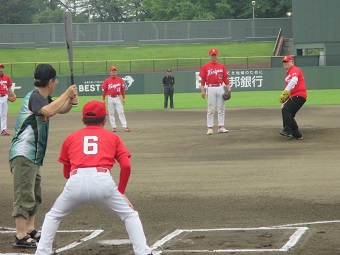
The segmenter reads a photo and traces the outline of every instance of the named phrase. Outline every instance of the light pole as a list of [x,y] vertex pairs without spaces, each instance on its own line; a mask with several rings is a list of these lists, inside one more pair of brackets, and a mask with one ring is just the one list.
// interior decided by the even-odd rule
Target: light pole
[[89,15],[88,19],[88,23],[90,23],[90,16],[91,18],[90,14],[91,16],[91,11],[92,5],[89,4],[88,7],[88,15]]
[[252,2],[253,12],[253,19],[255,19],[255,10],[254,12],[255,8],[256,1],[252,1],[251,4]]

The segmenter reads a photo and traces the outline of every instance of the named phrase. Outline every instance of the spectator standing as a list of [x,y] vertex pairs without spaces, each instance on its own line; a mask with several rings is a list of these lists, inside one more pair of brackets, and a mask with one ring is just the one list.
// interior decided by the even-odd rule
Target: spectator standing
[[40,235],[35,228],[35,216],[42,201],[41,186],[41,182],[42,176],[40,167],[42,166],[47,146],[49,127],[49,119],[58,113],[63,114],[69,112],[72,107],[72,103],[78,103],[76,85],[72,85],[61,95],[53,102],[51,95],[55,89],[58,83],[55,70],[50,64],[39,64],[34,73],[34,88],[25,96],[16,121],[15,128],[15,132],[9,153],[10,169],[13,175],[14,193],[13,211],[12,216],[14,217],[16,226],[16,233],[14,246],[20,248],[36,248],[36,243],[40,240]]

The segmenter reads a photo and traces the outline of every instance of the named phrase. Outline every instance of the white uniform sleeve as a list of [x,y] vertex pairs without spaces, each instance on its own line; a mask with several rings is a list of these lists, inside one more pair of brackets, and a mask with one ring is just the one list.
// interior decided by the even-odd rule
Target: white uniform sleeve
[[290,90],[294,89],[295,86],[298,82],[298,77],[294,76],[290,81],[285,90],[292,91]]

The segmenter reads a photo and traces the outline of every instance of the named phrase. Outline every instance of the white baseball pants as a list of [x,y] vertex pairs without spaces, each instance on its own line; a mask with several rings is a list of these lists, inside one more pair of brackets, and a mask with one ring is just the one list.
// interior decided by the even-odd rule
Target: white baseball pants
[[0,120],[1,128],[0,132],[7,129],[7,121],[8,103],[8,95],[5,96],[1,97],[0,98]]
[[117,214],[120,219],[124,222],[129,238],[132,244],[135,255],[146,255],[152,253],[146,242],[144,231],[137,211],[133,210],[129,205],[129,201],[126,201],[123,195],[119,192],[115,183],[111,176],[109,170],[105,173],[101,172],[97,172],[97,168],[93,167],[91,168],[81,168],[77,170],[77,174],[71,176],[65,186],[63,191],[57,199],[50,211],[46,214],[42,228],[40,241],[35,254],[44,255],[48,255],[53,254],[52,245],[59,225],[62,219],[74,210],[84,204],[91,203],[95,203]]
[[127,123],[122,103],[120,97],[114,97],[108,96],[108,110],[110,123],[112,128],[116,128],[115,115],[114,117],[115,108],[117,112],[121,123],[122,127],[125,128],[127,127]]
[[223,92],[224,94],[224,89],[223,84],[222,86],[216,87],[207,87],[208,108],[207,111],[207,127],[210,128],[214,126],[214,117],[216,106],[217,108],[217,113],[218,127],[224,127],[225,115],[225,102],[223,98],[222,97]]

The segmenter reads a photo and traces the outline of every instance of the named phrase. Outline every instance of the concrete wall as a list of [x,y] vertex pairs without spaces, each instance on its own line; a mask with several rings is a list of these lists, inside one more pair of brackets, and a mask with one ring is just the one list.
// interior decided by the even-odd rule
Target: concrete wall
[[323,53],[325,57],[324,64],[329,66],[334,65],[340,65],[340,11],[339,13],[340,5],[340,0],[292,0],[293,20],[293,28],[294,48],[297,54],[303,54],[303,50],[306,49],[318,48],[323,49]]
[[[198,21],[178,21],[156,22],[135,22],[113,23],[77,23],[73,24],[73,38],[75,46],[98,45],[128,45],[174,43],[197,42],[245,41],[254,39],[261,40],[275,40],[280,28],[283,30],[283,34],[288,37],[292,37],[292,19],[282,18],[280,19],[248,19],[226,20]],[[0,48],[37,47],[65,46],[64,24],[0,24]]]

